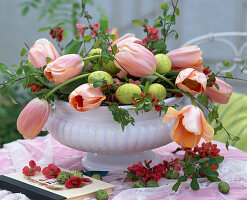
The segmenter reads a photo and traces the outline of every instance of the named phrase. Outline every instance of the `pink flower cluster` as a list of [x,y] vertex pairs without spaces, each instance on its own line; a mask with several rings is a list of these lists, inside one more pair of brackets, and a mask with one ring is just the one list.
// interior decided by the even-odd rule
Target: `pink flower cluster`
[[144,45],[144,46],[148,44],[153,40],[158,40],[160,39],[158,35],[159,32],[160,31],[155,28],[148,26],[145,27],[145,28],[148,34],[147,33],[147,37],[145,37],[142,41],[142,45]]

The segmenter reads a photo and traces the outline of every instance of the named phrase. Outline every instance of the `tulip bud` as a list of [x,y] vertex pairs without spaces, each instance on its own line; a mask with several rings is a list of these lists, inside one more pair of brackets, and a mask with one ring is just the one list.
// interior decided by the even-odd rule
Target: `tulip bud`
[[115,59],[114,62],[117,67],[133,76],[138,77],[143,77],[151,75],[156,71],[156,67],[157,63],[153,53],[143,46],[139,44],[127,42],[124,45],[119,48],[119,52],[115,55]]
[[58,85],[72,78],[81,74],[82,69],[84,65],[84,63],[82,60],[81,56],[80,56],[76,54],[69,54],[60,57],[53,61],[49,62],[46,68],[45,69],[44,74],[49,81],[53,81],[55,82],[54,85]]
[[97,108],[106,97],[103,94],[100,88],[94,88],[92,84],[90,84],[86,83],[76,88],[69,96],[69,103],[77,110],[81,112]]
[[157,63],[156,71],[161,74],[162,74],[166,73],[170,71],[172,66],[171,61],[168,56],[167,56],[164,54],[159,54],[155,55],[155,56]]
[[101,55],[102,49],[98,48],[94,49],[93,49],[88,53],[88,57],[96,55]]
[[108,73],[103,71],[96,71],[92,73],[91,73],[88,78],[88,83],[92,83],[91,84],[95,82],[96,81],[91,79],[93,78],[100,79],[105,79],[107,85],[113,84],[113,80],[112,76]]
[[149,87],[149,88],[148,92],[152,94],[155,98],[156,99],[162,100],[166,98],[166,90],[164,86],[160,84],[156,83],[155,84],[151,84]]
[[104,63],[103,65],[103,69],[107,72],[113,75],[114,75],[120,72],[120,69],[116,67],[115,63],[113,62],[115,61],[111,61],[107,63]]
[[22,134],[25,139],[31,139],[35,137],[40,133],[48,118],[50,110],[50,107],[47,101],[42,99],[41,101],[39,98],[34,98],[36,99],[31,100],[22,111],[19,116],[17,120],[17,130]]
[[188,47],[184,47],[177,49],[171,51],[166,54],[170,59],[172,63],[172,70],[175,70],[180,71],[187,68],[192,68],[202,72],[203,68],[201,65],[202,61],[202,57],[201,56],[202,52],[200,48],[197,46],[186,46]]
[[31,64],[36,68],[42,68],[42,67],[47,65],[47,63],[46,58],[48,57],[52,59],[52,60],[58,58],[59,56],[58,52],[57,51],[50,41],[44,38],[37,40],[34,44],[30,49],[28,56],[28,59]]
[[133,99],[132,98],[134,93],[136,93],[140,95],[141,94],[141,90],[139,86],[135,85],[136,84],[126,83],[128,84],[121,85],[116,91],[115,96],[119,101],[122,104],[131,104],[133,103]]

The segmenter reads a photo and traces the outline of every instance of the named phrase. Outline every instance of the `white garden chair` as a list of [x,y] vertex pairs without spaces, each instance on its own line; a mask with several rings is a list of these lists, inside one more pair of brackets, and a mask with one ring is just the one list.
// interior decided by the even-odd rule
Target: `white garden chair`
[[[243,79],[247,79],[247,32],[221,32],[219,33],[210,33],[192,39],[184,43],[182,46],[197,45],[201,47],[202,48],[204,44],[208,43],[206,44],[212,43],[212,45],[216,43],[222,43],[225,45],[217,46],[217,48],[220,47],[216,50],[218,51],[223,51],[223,52],[231,50],[232,54],[231,56],[227,58],[227,61],[231,62],[231,67],[227,68],[226,71],[228,71],[232,73],[233,77],[241,78]],[[228,79],[227,82],[233,86],[236,92],[243,93],[247,94],[247,82],[235,80],[232,80]],[[214,70],[220,69],[222,66],[222,58],[220,61],[220,59],[215,63],[212,66]],[[223,73],[226,70],[222,70]],[[212,50],[215,50],[215,46],[214,49]]]

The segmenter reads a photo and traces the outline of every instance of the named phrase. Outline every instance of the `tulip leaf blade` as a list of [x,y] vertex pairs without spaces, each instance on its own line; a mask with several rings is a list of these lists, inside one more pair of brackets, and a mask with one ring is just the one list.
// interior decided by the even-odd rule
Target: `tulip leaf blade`
[[141,27],[145,26],[144,22],[138,19],[134,19],[133,21],[132,19],[132,23],[136,25]]
[[62,50],[62,55],[71,54],[78,54],[79,51],[83,42],[81,41],[76,41],[72,39],[65,47],[63,51]]

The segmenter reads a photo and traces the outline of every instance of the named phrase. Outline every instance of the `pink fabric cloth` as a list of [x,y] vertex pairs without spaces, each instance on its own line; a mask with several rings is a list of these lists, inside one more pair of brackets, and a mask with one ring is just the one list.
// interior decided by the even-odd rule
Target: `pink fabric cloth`
[[[0,149],[0,174],[6,174],[21,171],[24,166],[27,165],[30,160],[35,160],[38,165],[45,165],[53,163],[60,167],[72,170],[82,170],[81,159],[86,153],[69,148],[56,141],[50,134],[44,137],[38,137],[32,140],[20,140],[4,145],[4,148]],[[231,190],[229,194],[223,195],[217,190],[217,183],[214,183],[202,188],[198,191],[193,191],[188,187],[180,193],[175,193],[171,191],[170,193],[163,193],[157,189],[151,189],[145,200],[152,199],[162,200],[160,199],[178,200],[182,199],[187,200],[195,199],[200,200],[227,200],[225,199],[234,200],[240,200],[247,199],[247,187],[242,185],[239,181],[233,181],[230,182]],[[221,150],[221,155],[225,156],[225,161],[233,159],[247,161],[247,154],[231,146],[229,151],[227,151],[224,144],[217,142],[215,142]],[[170,160],[172,158],[180,157],[183,155],[174,155],[170,152],[175,150],[178,146],[176,143],[171,143],[167,145],[153,150],[162,159]],[[135,189],[129,189],[131,188],[129,184],[123,184],[123,187],[118,187],[114,193],[110,198],[116,200],[124,198],[125,194],[124,190],[142,192],[141,190]],[[0,190],[0,199],[29,199],[22,194],[13,194],[5,190]],[[119,176],[115,174],[110,176],[103,177],[104,181],[115,183],[115,179]],[[136,199],[134,196],[127,199]],[[247,184],[247,179],[245,183]]]

